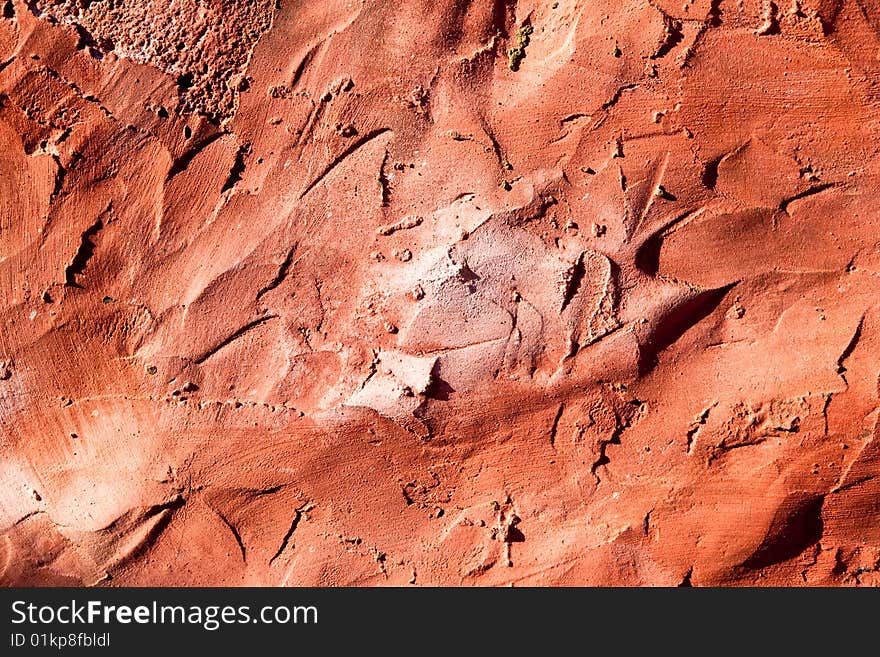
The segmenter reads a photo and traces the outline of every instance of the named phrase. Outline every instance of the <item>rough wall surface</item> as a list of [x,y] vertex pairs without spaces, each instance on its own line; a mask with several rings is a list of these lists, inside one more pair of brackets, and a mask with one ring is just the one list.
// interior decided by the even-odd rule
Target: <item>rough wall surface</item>
[[3,3],[0,40],[0,579],[6,585],[571,585],[880,584],[880,439],[877,426],[880,341],[880,158],[880,3],[875,0],[513,0],[170,0],[15,0]]

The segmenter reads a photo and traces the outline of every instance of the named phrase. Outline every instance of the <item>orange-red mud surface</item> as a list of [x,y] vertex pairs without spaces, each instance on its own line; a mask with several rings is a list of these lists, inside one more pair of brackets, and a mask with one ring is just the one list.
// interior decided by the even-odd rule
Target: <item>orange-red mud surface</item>
[[878,430],[880,255],[880,3],[875,0],[406,0],[92,0],[13,0],[0,3],[0,575],[4,585],[867,585],[880,584],[880,436]]

